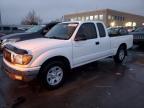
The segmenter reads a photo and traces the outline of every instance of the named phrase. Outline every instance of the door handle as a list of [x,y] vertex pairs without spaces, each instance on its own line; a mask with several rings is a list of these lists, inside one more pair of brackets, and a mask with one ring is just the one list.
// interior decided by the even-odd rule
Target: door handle
[[101,43],[97,42],[94,44],[98,45]]

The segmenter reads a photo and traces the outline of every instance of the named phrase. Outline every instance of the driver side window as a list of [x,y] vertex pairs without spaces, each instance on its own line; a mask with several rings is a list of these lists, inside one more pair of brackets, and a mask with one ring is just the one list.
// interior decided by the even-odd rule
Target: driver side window
[[85,39],[92,39],[97,38],[97,34],[96,29],[94,23],[86,23],[82,24],[78,31],[77,35],[75,36],[79,36],[83,35],[87,38]]

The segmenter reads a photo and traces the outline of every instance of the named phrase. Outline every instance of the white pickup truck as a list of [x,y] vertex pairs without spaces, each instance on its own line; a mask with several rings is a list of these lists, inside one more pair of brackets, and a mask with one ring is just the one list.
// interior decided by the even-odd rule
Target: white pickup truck
[[131,48],[133,45],[133,36],[131,35],[120,36],[114,37],[109,37],[105,26],[103,22],[97,21],[86,21],[84,22],[80,21],[76,21],[74,22],[65,22],[58,24],[47,33],[44,38],[41,38],[23,41],[15,43],[11,45],[7,45],[4,47],[2,69],[13,79],[27,81],[29,81],[37,77],[39,77],[44,85],[47,87],[52,89],[61,86],[63,83],[67,73],[72,69],[79,66],[102,59],[112,56],[113,57],[115,62],[117,63],[121,63],[124,59],[127,54],[127,49]]

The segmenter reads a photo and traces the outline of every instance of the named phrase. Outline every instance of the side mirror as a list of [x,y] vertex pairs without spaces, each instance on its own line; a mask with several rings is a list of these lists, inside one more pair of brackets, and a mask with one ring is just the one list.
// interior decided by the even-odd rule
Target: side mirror
[[77,34],[75,38],[75,41],[82,41],[87,40],[86,35],[84,34]]

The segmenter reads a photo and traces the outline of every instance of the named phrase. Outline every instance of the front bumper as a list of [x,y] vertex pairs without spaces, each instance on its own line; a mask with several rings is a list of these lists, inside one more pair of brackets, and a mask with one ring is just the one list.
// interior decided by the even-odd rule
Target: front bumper
[[13,69],[13,68],[9,66],[3,61],[2,66],[2,71],[6,72],[11,79],[15,80],[30,81],[37,77],[37,75],[39,72],[39,67],[32,68],[29,70],[27,69],[23,71],[21,70],[22,71],[15,69]]

